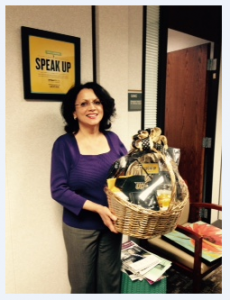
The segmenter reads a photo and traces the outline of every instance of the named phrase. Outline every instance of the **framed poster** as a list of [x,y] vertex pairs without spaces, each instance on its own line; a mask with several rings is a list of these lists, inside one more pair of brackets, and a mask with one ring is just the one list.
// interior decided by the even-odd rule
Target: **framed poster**
[[80,83],[80,38],[57,33],[40,30],[22,26],[21,28],[22,50],[23,73],[24,93],[24,99],[41,100],[62,101],[69,88]]

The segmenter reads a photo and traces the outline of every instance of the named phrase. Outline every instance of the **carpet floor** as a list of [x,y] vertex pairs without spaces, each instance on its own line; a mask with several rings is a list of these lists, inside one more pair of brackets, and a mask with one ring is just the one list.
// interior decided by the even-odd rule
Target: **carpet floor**
[[[179,272],[172,267],[167,271],[167,294],[181,294],[185,293],[192,294],[192,280],[188,277],[183,274],[184,273]],[[215,270],[205,277],[202,281],[202,285],[201,289],[200,294],[222,294],[222,266],[221,266]]]

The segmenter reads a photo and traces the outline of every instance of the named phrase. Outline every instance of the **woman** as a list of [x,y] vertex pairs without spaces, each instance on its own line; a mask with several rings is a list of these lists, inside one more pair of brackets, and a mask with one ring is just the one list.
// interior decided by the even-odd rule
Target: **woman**
[[69,90],[61,107],[61,111],[66,123],[65,128],[66,133],[58,138],[54,143],[52,153],[51,180],[51,196],[63,206],[63,233],[68,259],[68,274],[71,287],[71,293],[119,293],[120,287],[120,268],[121,264],[120,257],[122,235],[115,230],[114,223],[116,216],[111,213],[108,207],[106,195],[104,189],[110,168],[116,160],[127,153],[126,148],[115,133],[106,130],[111,127],[111,119],[115,114],[115,105],[114,100],[104,88],[98,84],[91,82],[75,87]]

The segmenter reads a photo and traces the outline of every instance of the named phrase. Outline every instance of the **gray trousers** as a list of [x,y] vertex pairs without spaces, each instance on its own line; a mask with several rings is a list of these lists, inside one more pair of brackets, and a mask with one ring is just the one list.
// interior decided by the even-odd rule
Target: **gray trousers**
[[120,293],[121,257],[120,259],[121,251],[121,245],[122,235],[113,233],[108,230],[100,231],[79,229],[71,227],[63,223],[63,232],[65,244],[67,252],[68,264],[68,274],[71,287],[71,293]]

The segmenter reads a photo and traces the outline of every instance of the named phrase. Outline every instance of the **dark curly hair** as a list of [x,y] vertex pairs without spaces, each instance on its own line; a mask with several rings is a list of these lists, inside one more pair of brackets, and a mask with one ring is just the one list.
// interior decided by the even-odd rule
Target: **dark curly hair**
[[100,131],[103,132],[111,127],[111,117],[114,117],[116,112],[115,105],[115,101],[110,95],[103,87],[98,84],[94,82],[87,82],[87,83],[72,87],[67,93],[62,103],[61,108],[61,114],[65,120],[66,124],[64,128],[67,133],[71,133],[75,134],[78,132],[79,128],[78,120],[74,120],[73,114],[75,110],[75,104],[77,96],[82,89],[92,89],[102,104],[104,112],[104,116],[100,123]]

